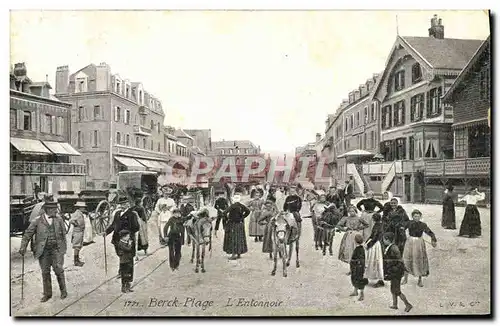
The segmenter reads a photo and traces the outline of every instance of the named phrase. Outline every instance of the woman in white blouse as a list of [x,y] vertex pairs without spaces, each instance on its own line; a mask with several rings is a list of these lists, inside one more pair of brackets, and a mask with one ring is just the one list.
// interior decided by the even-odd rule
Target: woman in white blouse
[[485,193],[478,192],[477,188],[472,188],[468,193],[461,198],[458,199],[459,202],[466,202],[467,205],[465,211],[464,217],[460,227],[459,236],[468,236],[471,238],[481,236],[481,225],[480,214],[477,208],[477,202],[485,199]]

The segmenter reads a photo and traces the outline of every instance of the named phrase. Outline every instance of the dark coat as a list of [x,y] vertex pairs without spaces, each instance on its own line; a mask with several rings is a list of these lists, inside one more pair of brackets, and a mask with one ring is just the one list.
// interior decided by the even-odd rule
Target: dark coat
[[240,223],[250,214],[250,210],[244,205],[238,202],[235,203],[231,204],[225,213],[226,214],[228,223]]
[[292,213],[295,212],[300,212],[300,211],[302,207],[302,202],[301,198],[297,195],[290,195],[286,197],[283,208],[284,211],[288,211]]
[[116,246],[120,240],[119,233],[122,230],[128,230],[131,234],[131,238],[134,243],[133,253],[135,257],[135,233],[139,231],[139,227],[140,229],[138,218],[141,218],[137,212],[136,213],[135,207],[130,207],[132,208],[127,209],[121,217],[121,211],[116,212],[117,215],[115,217],[112,224],[109,225],[105,232],[106,236],[113,232],[112,240],[111,243]]
[[383,222],[376,222],[373,226],[371,234],[367,241],[366,245],[368,249],[372,248],[379,241],[382,245],[382,240],[384,231],[384,227],[382,223]]
[[214,208],[217,209],[218,213],[217,220],[216,219],[215,229],[216,231],[220,229],[219,228],[221,220],[223,221],[223,228],[225,224],[225,222],[223,220],[224,216],[224,212],[228,209],[229,205],[226,199],[221,197],[215,201],[215,203]]
[[396,244],[391,244],[388,249],[384,250],[384,279],[387,280],[400,279],[404,275],[405,269],[404,264],[401,259],[401,254],[399,249]]
[[[29,226],[24,233],[21,243],[21,247],[25,250],[27,246],[30,241],[35,235],[33,248],[34,250],[34,256],[37,260],[41,256],[44,250],[47,240],[49,232],[49,225],[47,221],[44,216],[39,216],[31,222]],[[65,254],[67,250],[66,232],[66,228],[63,219],[58,216],[53,218],[53,222],[58,249],[60,254]]]

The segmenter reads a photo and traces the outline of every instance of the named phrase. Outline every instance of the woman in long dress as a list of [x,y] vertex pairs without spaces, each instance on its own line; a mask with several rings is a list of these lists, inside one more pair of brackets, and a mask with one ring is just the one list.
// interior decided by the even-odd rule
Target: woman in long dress
[[[347,210],[347,216],[343,217],[337,225],[337,228],[344,232],[345,232],[340,244],[339,250],[339,254],[338,258],[343,262],[349,264],[354,250],[356,246],[355,238],[356,234],[362,234],[362,230],[368,227],[368,223],[363,220],[358,214],[356,207],[351,205]],[[347,274],[350,275],[350,272]]]
[[255,238],[255,242],[262,241],[264,234],[264,226],[258,223],[264,201],[261,197],[262,197],[263,191],[260,189],[258,189],[253,200],[249,204],[249,208],[251,212],[249,224],[249,236]]
[[274,222],[274,218],[279,212],[278,208],[273,200],[267,200],[264,205],[259,219],[259,224],[265,226],[264,231],[262,250],[263,253],[269,253],[269,257],[272,259],[273,246],[272,239],[272,225]]
[[84,220],[85,226],[83,238],[83,246],[86,246],[91,244],[94,243],[94,239],[95,235],[91,220],[88,212],[87,212],[85,213],[84,214]]
[[366,263],[366,271],[365,276],[370,280],[378,280],[374,287],[379,287],[384,286],[383,253],[382,249],[383,235],[384,233],[381,214],[379,212],[375,212],[371,217],[373,221],[372,229],[370,235],[366,241],[367,256]]
[[170,196],[174,191],[170,188],[167,187],[162,189],[163,193],[163,197],[158,200],[152,213],[152,217],[156,219],[157,223],[159,239],[160,245],[166,245],[164,240],[165,236],[163,232],[166,224],[171,217],[173,211],[176,207],[176,203]]
[[[148,255],[147,251],[149,246],[148,237],[148,225],[147,223],[150,216],[146,216],[146,212],[142,204],[142,198],[137,198],[135,205],[132,209],[134,211],[138,214],[139,218],[138,220],[139,226],[138,238],[137,245],[137,251],[143,250],[146,256]],[[136,261],[138,258],[136,255]]]
[[231,255],[230,260],[234,260],[240,258],[240,255],[246,253],[248,249],[246,241],[244,219],[250,214],[250,210],[244,205],[240,203],[241,197],[238,192],[233,198],[233,202],[226,211],[227,217],[226,229],[224,236],[223,251]]
[[369,225],[369,227],[363,230],[363,237],[365,241],[370,237],[372,229],[374,223],[371,216],[375,213],[375,209],[378,208],[377,212],[381,212],[383,210],[383,206],[378,200],[374,199],[374,191],[368,191],[365,198],[358,202],[356,206],[358,210],[362,211],[361,216]]
[[412,220],[405,224],[405,229],[407,228],[409,232],[409,237],[406,242],[403,253],[403,259],[406,271],[402,284],[406,284],[408,280],[408,274],[418,277],[418,286],[423,288],[422,276],[429,276],[429,263],[426,250],[426,246],[422,236],[424,232],[431,237],[432,241],[431,243],[433,247],[436,247],[437,240],[434,234],[425,223],[421,221],[422,213],[418,210],[414,210],[412,213]]
[[385,232],[392,232],[395,236],[395,243],[400,251],[403,252],[406,239],[405,227],[407,222],[409,221],[409,217],[403,207],[399,205],[399,199],[393,196],[389,202],[389,208],[387,208],[385,204],[383,209],[387,209],[384,222]]
[[442,219],[441,224],[443,228],[452,230],[456,229],[456,225],[455,206],[452,195],[453,188],[454,187],[450,185],[445,189],[443,201],[442,206]]
[[314,234],[313,239],[315,246],[315,250],[319,250],[321,243],[320,234],[318,226],[318,222],[319,220],[322,216],[329,204],[326,200],[326,195],[321,195],[319,196],[319,200],[315,203],[311,209],[312,211],[312,218],[311,218],[313,229]]
[[472,238],[478,237],[482,235],[481,226],[480,214],[477,208],[477,202],[485,199],[485,193],[478,192],[477,188],[472,188],[468,193],[458,200],[460,202],[466,202],[467,205],[465,211],[464,217],[462,221],[459,233],[459,236],[468,236]]

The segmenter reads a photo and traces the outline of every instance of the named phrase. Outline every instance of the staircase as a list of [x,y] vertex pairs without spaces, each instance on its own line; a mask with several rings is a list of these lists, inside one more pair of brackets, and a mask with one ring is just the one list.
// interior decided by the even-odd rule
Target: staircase
[[347,164],[347,173],[348,175],[352,175],[355,182],[355,187],[356,185],[355,191],[356,189],[359,193],[360,194],[364,194],[365,186],[363,180],[357,170],[356,165],[351,163],[352,164]]
[[358,164],[356,165],[355,166],[356,170],[358,173],[363,183],[364,187],[364,192],[362,193],[365,193],[372,190],[370,185],[366,177],[363,172],[363,168],[362,164]]
[[396,162],[393,162],[390,167],[382,182],[381,194],[389,190],[389,188],[394,179],[396,175]]

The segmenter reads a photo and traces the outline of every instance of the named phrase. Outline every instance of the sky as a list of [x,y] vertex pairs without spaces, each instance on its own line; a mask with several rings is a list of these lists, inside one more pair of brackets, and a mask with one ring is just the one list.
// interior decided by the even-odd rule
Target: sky
[[427,36],[432,14],[438,14],[443,21],[446,38],[485,39],[490,34],[488,15],[483,11],[132,11],[11,11],[11,64],[25,61],[30,79],[43,82],[48,74],[48,80],[54,88],[56,66],[69,65],[71,74],[91,63],[108,62],[113,72],[129,80],[142,82],[146,90],[161,100],[166,114],[165,125],[188,129],[212,129],[212,140],[250,140],[271,154],[292,153],[296,147],[314,141],[316,132],[324,134],[327,115],[334,113],[343,99],[347,98],[349,92],[383,69],[399,30],[401,36]]

